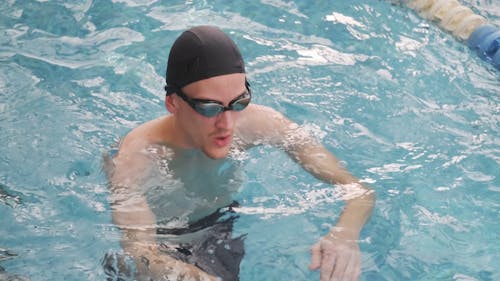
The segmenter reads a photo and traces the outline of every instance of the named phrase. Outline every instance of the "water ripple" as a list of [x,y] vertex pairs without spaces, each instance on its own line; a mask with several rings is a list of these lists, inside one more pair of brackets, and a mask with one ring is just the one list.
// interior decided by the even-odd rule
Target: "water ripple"
[[[371,219],[364,229],[360,243],[364,256],[363,279],[371,280],[498,280],[498,238],[498,220],[500,175],[498,71],[487,67],[463,46],[417,16],[386,1],[318,1],[313,5],[307,1],[182,1],[174,3],[154,0],[70,1],[9,1],[1,1],[0,64],[0,171],[0,207],[2,211],[0,232],[3,244],[19,256],[2,265],[8,271],[35,276],[39,280],[105,280],[99,261],[107,250],[119,249],[120,234],[111,221],[105,176],[101,173],[101,155],[132,127],[164,113],[163,91],[166,54],[175,37],[187,27],[199,24],[216,24],[229,33],[241,48],[255,92],[255,101],[275,108],[306,129],[335,153],[352,172],[377,191],[377,206]],[[249,233],[241,280],[262,280],[263,273],[269,279],[312,280],[320,277],[307,271],[310,245],[333,225],[341,210],[343,196],[338,190],[306,173],[282,151],[260,146],[243,154],[245,182],[237,199],[242,203],[235,231]],[[481,13],[499,21],[492,1],[467,1]],[[0,261],[10,257],[0,249]]]
[[106,58],[110,56],[110,53],[123,46],[127,46],[135,42],[139,42],[144,40],[142,34],[128,28],[122,27],[118,27],[98,32],[91,33],[84,38],[63,36],[57,37],[45,32],[35,32],[30,36],[36,38],[30,39],[21,39],[11,42],[10,46],[0,48],[0,52],[4,52],[11,55],[15,54],[43,61],[48,63],[73,69],[76,68],[82,68],[93,67],[101,65],[106,65]]

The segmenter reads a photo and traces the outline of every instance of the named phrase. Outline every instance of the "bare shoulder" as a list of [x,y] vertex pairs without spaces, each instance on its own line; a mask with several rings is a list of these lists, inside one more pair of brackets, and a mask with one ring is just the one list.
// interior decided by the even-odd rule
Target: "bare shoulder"
[[261,127],[267,125],[274,125],[277,123],[283,122],[286,118],[283,114],[272,108],[267,106],[256,104],[251,104],[243,111],[243,115],[241,121],[242,125],[254,127],[252,126]]
[[132,154],[138,152],[152,144],[161,142],[161,140],[166,133],[164,130],[164,126],[160,125],[166,121],[167,117],[161,117],[144,123],[130,131],[124,138],[120,144],[119,153],[124,154]]
[[165,121],[167,117],[163,117],[149,121],[135,128],[125,136],[120,145],[118,153],[112,160],[112,165],[108,165],[107,170],[108,177],[110,180],[113,186],[127,187],[131,187],[135,186],[148,174],[152,159],[149,155],[148,149],[152,144],[159,143],[162,137],[165,133],[162,125]]
[[252,103],[242,112],[249,114],[259,113],[269,115],[283,115],[271,107],[263,105]]
[[254,143],[258,142],[269,143],[273,143],[279,140],[283,132],[293,123],[281,113],[271,107],[255,104],[250,104],[243,112],[237,128],[237,132],[241,139],[248,143]]

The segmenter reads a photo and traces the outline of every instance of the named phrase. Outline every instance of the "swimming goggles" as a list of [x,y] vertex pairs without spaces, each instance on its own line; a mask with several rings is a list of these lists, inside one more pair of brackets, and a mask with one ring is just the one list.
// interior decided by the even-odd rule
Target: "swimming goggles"
[[251,92],[249,83],[245,81],[245,86],[247,91],[239,96],[232,100],[226,108],[221,102],[212,100],[202,99],[194,99],[189,97],[179,88],[175,89],[175,93],[189,105],[194,110],[198,113],[206,117],[213,117],[218,115],[224,112],[229,110],[236,111],[241,111],[247,107],[251,100]]

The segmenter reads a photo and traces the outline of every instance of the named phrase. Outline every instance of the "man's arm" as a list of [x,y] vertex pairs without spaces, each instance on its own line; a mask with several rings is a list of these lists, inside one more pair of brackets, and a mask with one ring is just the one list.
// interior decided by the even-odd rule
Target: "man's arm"
[[342,191],[343,196],[346,202],[346,205],[338,220],[335,231],[344,231],[352,233],[355,237],[359,236],[359,233],[367,220],[370,216],[375,202],[375,194],[373,190],[362,183],[345,169],[334,155],[321,145],[310,138],[309,140],[304,140],[300,143],[292,144],[288,145],[289,152],[305,169],[318,178],[324,181],[334,184],[338,184]]
[[204,280],[211,281],[219,280],[196,267],[178,260],[159,251],[156,241],[156,219],[145,198],[137,191],[138,185],[148,173],[147,167],[151,167],[151,160],[132,143],[123,143],[117,156],[113,159],[113,163],[108,170],[108,178],[110,182],[112,214],[113,221],[120,229],[122,234],[121,243],[124,250],[134,259],[137,269],[137,279],[142,280],[163,280],[167,277],[173,280],[183,277],[192,280]]
[[245,117],[240,130],[242,137],[250,143],[264,142],[282,147],[299,163],[310,173],[321,180],[334,184],[338,184],[343,190],[346,206],[341,214],[335,227],[317,243],[311,248],[312,256],[311,269],[321,269],[321,281],[330,280],[357,280],[360,273],[361,259],[358,243],[360,231],[370,216],[375,203],[375,194],[373,190],[363,184],[343,167],[333,154],[307,134],[302,128],[271,108],[252,104],[245,113]]
[[217,278],[210,276],[198,268],[175,259],[159,251],[155,236],[156,238],[155,218],[148,205],[144,197],[136,197],[133,201],[123,205],[119,203],[113,205],[113,221],[120,229],[122,233],[121,244],[124,250],[134,259],[136,266],[139,280],[151,280],[163,280],[167,277],[176,280],[182,276],[185,278],[194,278],[191,280],[217,280]]
[[339,218],[335,227],[317,243],[311,248],[312,260],[310,266],[312,270],[320,269],[320,280],[358,280],[361,268],[361,257],[358,243],[360,231],[370,216],[375,203],[375,194],[373,190],[361,183],[344,168],[335,157],[322,146],[311,140],[300,144],[292,145],[290,152],[304,168],[317,177],[325,181],[338,184],[343,189],[342,191],[346,204]]

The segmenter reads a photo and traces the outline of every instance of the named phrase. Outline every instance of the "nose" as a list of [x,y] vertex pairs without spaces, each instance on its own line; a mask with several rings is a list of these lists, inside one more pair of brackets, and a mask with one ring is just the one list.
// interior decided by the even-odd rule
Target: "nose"
[[233,113],[235,113],[231,110],[228,110],[221,113],[217,116],[216,115],[216,120],[215,124],[217,128],[221,129],[225,129],[229,130],[233,128],[234,124],[234,118]]

